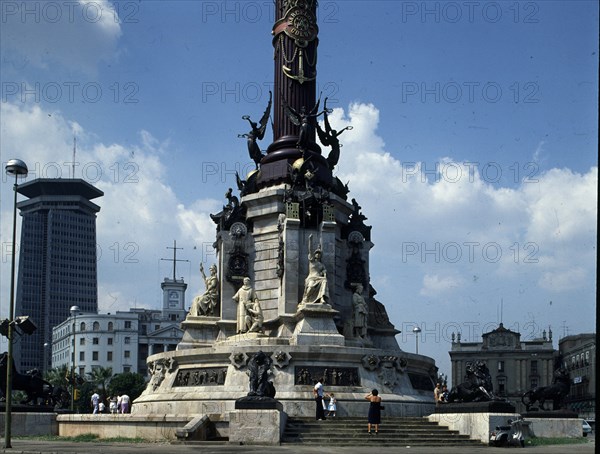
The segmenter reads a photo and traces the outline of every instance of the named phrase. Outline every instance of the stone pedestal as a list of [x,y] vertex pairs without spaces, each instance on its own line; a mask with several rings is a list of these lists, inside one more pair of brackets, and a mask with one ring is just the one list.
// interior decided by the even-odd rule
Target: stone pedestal
[[285,413],[279,409],[240,409],[229,412],[229,444],[259,445],[279,445],[283,432],[287,418]]
[[188,316],[181,324],[181,327],[184,331],[182,341],[177,345],[177,350],[187,349],[201,347],[211,347],[217,339],[220,330],[217,323],[220,319],[217,317],[195,316]]
[[427,417],[429,421],[436,422],[443,426],[447,426],[451,430],[456,430],[462,435],[468,435],[471,439],[478,440],[485,444],[489,444],[490,433],[498,426],[508,425],[508,419],[515,420],[520,416],[518,413],[499,413],[477,412],[465,412],[463,413],[436,413],[432,414]]
[[345,346],[345,337],[339,333],[333,318],[339,312],[333,309],[327,304],[302,304],[298,306],[296,317],[297,322],[294,331],[290,340],[290,345],[326,345]]
[[543,417],[539,418],[533,417],[527,417],[526,420],[530,422],[531,431],[535,437],[542,438],[581,438],[583,433],[581,419],[577,418],[553,418]]

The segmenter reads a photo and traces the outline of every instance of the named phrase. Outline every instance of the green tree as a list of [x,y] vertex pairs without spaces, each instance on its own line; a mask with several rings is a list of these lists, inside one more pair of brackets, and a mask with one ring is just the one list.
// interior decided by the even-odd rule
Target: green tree
[[44,373],[44,379],[54,386],[59,386],[65,389],[69,389],[67,378],[69,371],[66,365],[62,365],[62,366],[48,370]]
[[92,372],[87,374],[90,378],[89,377],[89,381],[99,389],[101,394],[101,398],[104,399],[108,398],[107,392],[108,386],[113,376],[112,367],[99,367],[92,369]]
[[139,397],[146,387],[146,382],[144,376],[138,373],[125,372],[123,373],[114,375],[109,384],[108,389],[111,396],[126,394],[129,396],[132,401]]

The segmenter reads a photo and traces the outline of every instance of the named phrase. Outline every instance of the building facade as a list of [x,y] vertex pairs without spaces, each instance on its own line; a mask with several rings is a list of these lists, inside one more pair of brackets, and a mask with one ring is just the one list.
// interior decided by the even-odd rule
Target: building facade
[[542,386],[547,386],[552,383],[556,351],[553,347],[551,330],[543,332],[542,338],[529,341],[522,341],[519,333],[506,329],[501,322],[498,328],[482,335],[482,342],[461,342],[460,335],[452,335],[452,345],[450,353],[452,368],[452,387],[464,382],[467,366],[476,361],[482,361],[486,363],[493,381],[494,392],[497,396],[506,398],[514,404],[518,411],[525,411],[524,406],[521,401],[521,395],[533,387]]
[[25,371],[35,368],[42,370],[50,369],[51,361],[49,349],[43,347],[51,342],[53,328],[63,322],[70,314],[70,308],[76,304],[84,313],[97,312],[97,267],[96,216],[101,208],[90,200],[103,196],[103,192],[81,179],[37,179],[19,185],[18,192],[28,198],[17,205],[23,218],[20,245],[20,253],[15,311],[15,316],[26,315],[38,326],[33,335],[21,337],[15,345],[15,363],[18,370]]
[[150,354],[175,350],[183,335],[179,325],[185,318],[185,291],[188,285],[182,280],[167,279],[162,283],[163,293],[163,310],[137,309],[128,311],[118,311],[114,314],[103,314],[82,312],[74,314],[55,327],[52,336],[52,367],[60,367],[66,365],[69,369],[74,368],[79,375],[84,376],[99,367],[112,368],[113,373],[136,372],[147,375],[146,359]]
[[559,340],[559,351],[563,362],[563,366],[568,370],[571,381],[571,387],[569,395],[566,400],[567,406],[570,410],[577,412],[580,416],[586,419],[595,420],[596,372],[596,358],[595,353],[596,341],[596,337],[595,333],[587,333],[585,334],[569,335]]

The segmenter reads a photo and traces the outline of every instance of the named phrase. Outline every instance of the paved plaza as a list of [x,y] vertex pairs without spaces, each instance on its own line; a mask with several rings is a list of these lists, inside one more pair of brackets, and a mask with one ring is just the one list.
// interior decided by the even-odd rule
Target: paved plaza
[[[453,454],[459,452],[463,454],[489,454],[507,452],[505,448],[494,448],[485,446],[477,447],[413,447],[407,446],[385,447],[373,446],[337,447],[329,445],[325,446],[309,446],[293,445],[266,447],[262,446],[240,446],[206,443],[186,445],[176,444],[146,443],[82,443],[55,441],[34,441],[19,439],[12,439],[12,449],[0,449],[0,452],[16,454],[42,453],[47,454],[55,453],[59,454],[70,453],[93,454],[99,453],[122,454],[126,453],[137,454],[182,454],[187,453],[218,454],[241,453],[249,454],[256,453],[264,454],[267,449],[270,454],[287,453],[312,453],[325,452],[335,454],[366,454],[371,453],[386,454],[399,453],[430,454],[434,452],[438,454]],[[532,447],[525,448],[527,453],[536,454],[563,454],[567,452],[571,454],[591,454],[595,452],[595,439],[591,438],[587,443],[568,445],[559,445]]]

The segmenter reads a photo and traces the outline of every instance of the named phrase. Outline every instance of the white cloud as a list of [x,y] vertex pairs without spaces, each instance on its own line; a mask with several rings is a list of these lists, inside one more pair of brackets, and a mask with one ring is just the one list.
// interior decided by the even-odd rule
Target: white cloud
[[[75,176],[84,178],[104,192],[104,196],[93,201],[102,208],[97,217],[99,308],[104,311],[126,310],[135,305],[139,307],[157,307],[162,302],[160,283],[165,276],[169,276],[171,267],[160,259],[173,257],[167,248],[175,239],[180,244],[190,245],[181,255],[195,262],[203,259],[202,255],[211,253],[215,227],[208,214],[219,210],[221,202],[209,199],[198,200],[188,208],[180,202],[165,178],[166,170],[161,161],[169,147],[169,141],[161,141],[145,130],[139,133],[139,143],[129,146],[103,143],[79,126],[68,121],[58,111],[49,115],[38,106],[5,104],[1,106],[3,159],[15,157],[25,160],[30,168],[29,180],[40,177],[71,177],[72,131],[76,125],[78,141]],[[2,242],[7,245],[11,227],[12,191],[2,190]],[[8,266],[2,262],[2,292],[9,281]],[[189,282],[190,266],[181,265],[178,270]],[[15,156],[4,157],[5,150],[19,150]],[[199,282],[194,282],[189,289],[194,292]],[[198,281],[195,270],[192,279]]]
[[464,284],[465,280],[458,276],[443,276],[426,274],[423,279],[423,286],[420,291],[420,294],[424,296],[442,296],[450,292]]
[[17,70],[29,65],[47,69],[53,64],[57,63],[67,68],[95,75],[99,61],[109,62],[118,56],[118,41],[122,33],[118,13],[113,4],[106,0],[80,0],[76,2],[7,2],[3,7],[3,20],[1,35],[3,46],[3,65],[11,65]]

